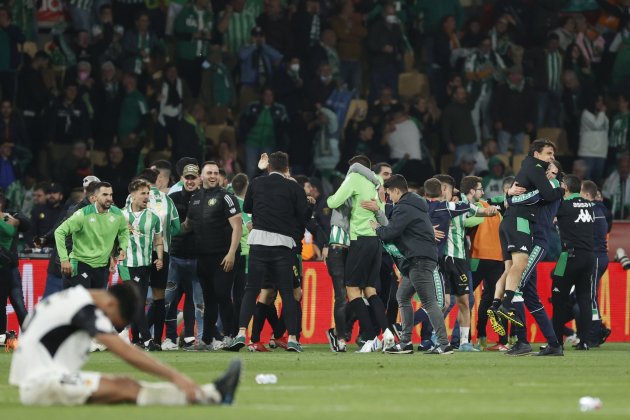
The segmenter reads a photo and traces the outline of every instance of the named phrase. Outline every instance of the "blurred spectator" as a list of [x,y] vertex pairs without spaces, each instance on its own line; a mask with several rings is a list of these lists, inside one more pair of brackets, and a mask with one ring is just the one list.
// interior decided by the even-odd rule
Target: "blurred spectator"
[[207,57],[211,41],[213,37],[213,17],[212,8],[209,0],[195,0],[191,4],[185,7],[178,15],[175,21],[175,33],[177,40],[177,55],[178,67],[182,78],[186,80],[195,98],[199,95],[201,83],[201,73],[202,69],[201,65]]
[[87,142],[91,135],[90,123],[87,109],[82,99],[78,97],[78,84],[74,81],[68,81],[65,86],[63,95],[53,100],[49,112],[49,120],[47,124],[48,129],[46,134],[48,141],[57,144],[62,144],[69,145],[76,141],[82,141]]
[[91,92],[91,103],[94,110],[94,114],[92,124],[94,136],[95,148],[102,150],[106,150],[112,143],[117,133],[117,127],[120,109],[124,92],[117,74],[116,68],[112,62],[108,61],[101,65],[100,78],[95,84]]
[[481,149],[474,155],[476,160],[475,169],[475,174],[482,176],[488,173],[489,169],[489,160],[494,156],[498,154],[498,143],[494,139],[490,139],[483,144]]
[[120,113],[118,121],[118,141],[124,151],[126,165],[130,168],[136,168],[140,151],[144,145],[144,143],[151,117],[146,99],[139,91],[137,87],[137,77],[133,74],[128,73],[123,76],[122,82],[125,93],[120,109]]
[[96,167],[95,170],[95,175],[100,179],[106,180],[112,185],[113,193],[114,204],[120,208],[124,207],[126,198],[128,194],[127,187],[132,177],[136,174],[126,166],[124,164],[124,152],[120,145],[113,145],[109,148],[108,155],[108,162],[106,166]]
[[320,173],[322,181],[329,183],[330,190],[332,190],[331,176],[340,159],[339,136],[339,124],[335,113],[327,107],[322,107],[317,110],[316,116],[317,130],[314,137],[314,146],[313,161],[315,169]]
[[128,28],[132,27],[134,22],[140,14],[146,11],[145,0],[112,0],[114,22],[119,25],[125,28]]
[[596,66],[601,62],[603,53],[604,53],[605,42],[604,38],[599,35],[591,28],[587,19],[582,15],[578,15],[576,18],[576,37],[575,42],[580,49],[583,56],[588,63]]
[[0,56],[0,97],[14,99],[16,79],[16,73],[21,61],[20,54],[20,50],[24,41],[24,35],[19,27],[12,23],[11,16],[9,10],[5,7],[0,6],[0,49],[3,53]]
[[423,143],[428,146],[433,139],[437,140],[439,135],[441,112],[436,103],[435,98],[432,97],[428,99],[422,96],[418,95],[413,98],[409,111],[409,116],[414,120],[422,135]]
[[442,116],[442,137],[443,141],[448,147],[451,153],[454,153],[454,164],[458,165],[461,159],[465,154],[474,155],[477,150],[475,129],[472,118],[471,110],[471,106],[468,99],[468,93],[464,87],[460,87],[455,90],[452,98],[453,100],[444,110]]
[[602,190],[603,197],[611,201],[612,205],[611,210],[615,219],[628,219],[630,216],[630,182],[628,182],[628,176],[630,173],[630,156],[626,155],[622,155],[617,161],[617,169],[610,174],[604,183]]
[[562,63],[562,58],[559,48],[559,36],[553,33],[548,36],[545,48],[536,48],[530,51],[526,60],[526,75],[530,75],[533,80],[533,85],[538,97],[538,116],[536,122],[536,127],[539,128],[547,126],[554,127],[561,127],[561,115]]
[[511,31],[515,30],[516,27],[514,18],[509,15],[501,15],[489,32],[493,51],[503,58],[507,57],[509,49],[514,45],[514,40]]
[[67,0],[68,10],[72,20],[73,27],[78,31],[89,31],[92,27],[92,9],[94,5],[94,0]]
[[337,83],[340,83],[340,59],[336,47],[337,39],[334,31],[330,29],[325,29],[321,35],[321,41],[313,46],[310,55],[311,59],[310,63],[315,65],[308,71],[307,75],[314,74],[317,70],[319,65],[326,62],[330,67],[333,80]]
[[600,7],[607,13],[618,18],[619,20],[619,28],[624,28],[630,21],[630,0],[621,0],[615,4],[612,3],[608,0],[596,0]]
[[509,148],[513,149],[515,154],[527,153],[524,149],[524,136],[528,133],[533,133],[536,116],[536,97],[533,91],[525,82],[521,69],[513,66],[509,71],[506,83],[496,88],[492,100],[492,117],[494,121],[500,153],[506,154]]
[[293,53],[293,42],[289,14],[286,9],[282,5],[281,0],[270,0],[266,3],[265,12],[258,17],[257,21],[257,25],[261,28],[266,40],[267,44],[284,55]]
[[208,58],[202,64],[202,79],[200,97],[201,102],[206,106],[208,119],[209,124],[215,124],[224,123],[230,114],[232,108],[235,104],[236,98],[234,82],[232,78],[230,69],[224,64],[222,51],[220,45],[214,45],[209,48]]
[[610,149],[609,158],[616,159],[617,156],[628,153],[630,150],[630,103],[626,95],[620,94],[617,98],[617,102],[618,112],[614,114],[610,126],[611,128],[609,140],[609,145]]
[[425,177],[427,168],[422,163],[423,158],[421,144],[422,140],[422,136],[416,124],[410,118],[402,105],[396,105],[390,113],[390,120],[385,130],[385,138],[390,150],[389,157],[392,162],[398,162],[401,168],[399,172],[406,178],[419,183],[423,183],[430,175]]
[[224,39],[224,43],[231,54],[235,55],[249,42],[252,30],[256,25],[256,19],[262,11],[262,3],[257,0],[231,0],[220,14],[218,24],[218,31],[223,34]]
[[125,56],[124,70],[139,75],[147,71],[151,58],[151,53],[162,45],[160,41],[154,33],[150,32],[149,28],[150,24],[150,20],[149,15],[145,12],[140,12],[135,20],[135,24],[133,28],[126,31],[123,40],[123,49]]
[[386,123],[385,118],[394,105],[398,104],[398,102],[394,97],[392,89],[388,87],[380,88],[378,99],[369,105],[367,118],[373,125],[378,137],[382,134],[385,123]]
[[20,213],[26,215],[30,215],[34,204],[34,189],[36,182],[36,177],[34,171],[27,171],[21,179],[17,179],[7,188],[6,195],[8,204],[7,211],[11,213]]
[[5,98],[0,101],[0,143],[11,143],[16,146],[19,146],[23,148],[30,148],[31,144],[30,139],[27,133],[23,120],[19,114],[15,112],[10,99]]
[[472,111],[473,124],[475,125],[477,144],[480,145],[482,141],[491,137],[491,130],[490,105],[493,89],[495,82],[503,80],[505,67],[503,61],[499,55],[493,51],[491,41],[489,37],[483,37],[477,49],[472,52],[467,58],[465,64],[465,72],[467,89],[471,98],[475,105]]
[[572,16],[569,15],[562,18],[560,22],[560,26],[552,32],[554,34],[558,36],[558,44],[560,48],[564,51],[572,44],[576,42],[576,19]]
[[484,36],[481,29],[481,23],[479,19],[474,17],[465,22],[464,28],[461,39],[461,44],[463,48],[467,48],[472,49],[477,48],[481,43]]
[[93,47],[94,52],[97,56],[97,64],[102,64],[108,61],[112,61],[117,66],[122,67],[123,49],[122,43],[124,35],[124,28],[119,25],[114,25],[113,18],[112,8],[111,4],[105,4],[100,7],[99,18],[99,24],[92,27]]
[[237,174],[242,172],[241,165],[238,160],[236,153],[233,149],[232,145],[229,141],[223,140],[219,142],[217,153],[218,157],[218,162],[220,166],[225,172],[228,176]]
[[242,47],[238,54],[240,63],[241,98],[250,98],[256,92],[271,82],[276,66],[282,60],[282,54],[271,46],[267,45],[262,31],[260,27],[256,27],[251,30],[251,43]]
[[617,53],[622,46],[625,40],[630,39],[630,20],[627,20],[625,26],[619,26],[621,29],[614,37],[608,48],[611,53]]
[[155,183],[155,187],[161,192],[168,193],[170,187],[172,171],[172,166],[170,162],[166,160],[158,160],[151,163],[150,168],[151,169],[158,171],[158,175],[157,179]]
[[431,0],[417,0],[415,7],[415,11],[423,13],[423,22],[424,30],[429,36],[439,32],[443,19],[447,16],[453,16],[456,27],[461,27],[464,21],[464,11],[460,3],[460,0],[442,0],[438,2]]
[[442,19],[441,29],[434,37],[432,44],[432,65],[430,73],[431,86],[434,88],[435,94],[439,106],[442,107],[446,104],[450,96],[446,90],[448,82],[448,78],[453,70],[452,57],[452,52],[460,49],[461,45],[457,36],[455,18],[452,16],[447,16]]
[[325,193],[324,188],[320,180],[314,177],[309,178],[310,190],[309,196],[315,198],[315,204],[313,210],[313,217],[316,219],[317,223],[327,235],[330,233],[330,220],[332,212],[330,208],[328,208],[327,203],[328,194]]
[[608,139],[609,121],[606,115],[606,106],[602,95],[597,95],[587,106],[582,113],[581,117],[578,156],[586,162],[587,168],[586,179],[592,180],[600,186],[604,174],[606,158],[608,151]]
[[[302,63],[309,63],[309,54],[310,48],[319,42],[323,25],[321,13],[321,8],[319,0],[307,0],[298,4],[298,10],[292,17],[292,26],[293,38],[295,45],[295,50]],[[314,64],[315,68],[319,63]]]
[[575,43],[569,45],[564,55],[563,64],[565,70],[571,70],[575,72],[583,86],[591,86],[594,84],[595,76],[591,68],[590,62],[583,54],[579,46]]
[[16,105],[22,112],[26,129],[30,140],[35,149],[39,149],[45,143],[42,139],[42,135],[44,112],[51,98],[50,90],[44,78],[44,74],[50,63],[49,55],[39,50],[30,62],[26,62],[19,71],[18,76],[18,88],[16,98]]
[[38,206],[46,204],[47,200],[47,191],[49,187],[49,184],[44,182],[45,183],[39,183],[34,186],[33,191],[33,205]]
[[571,174],[575,175],[576,176],[581,180],[583,180],[587,179],[588,166],[587,166],[586,162],[582,159],[574,159]]
[[470,154],[466,154],[461,157],[459,164],[453,166],[448,170],[448,174],[452,176],[455,181],[455,186],[459,186],[463,177],[475,175],[475,171],[474,170],[476,162],[474,155]]
[[286,129],[288,121],[286,109],[283,105],[275,102],[273,89],[269,88],[265,88],[262,92],[260,100],[252,102],[244,111],[241,116],[238,134],[241,143],[245,145],[246,172],[250,178],[256,174],[258,161],[261,154],[283,149],[287,146],[286,135]]
[[344,151],[341,160],[344,165],[346,161],[355,156],[360,155],[364,155],[372,158],[374,147],[374,136],[375,132],[372,124],[368,121],[363,121],[361,122],[352,122],[348,124],[345,133],[345,140]]
[[310,91],[308,97],[308,106],[312,109],[317,104],[325,104],[335,90],[338,89],[338,83],[334,80],[331,65],[325,62],[320,64],[315,78],[310,86]]
[[383,11],[382,18],[372,24],[368,31],[367,44],[368,57],[370,66],[370,80],[371,90],[370,99],[373,100],[376,98],[378,91],[384,87],[389,87],[396,97],[398,89],[398,77],[401,71],[402,54],[404,53],[404,48],[403,33],[393,4],[389,3],[383,7]]
[[567,132],[567,136],[569,144],[570,150],[577,150],[579,143],[579,127],[583,109],[586,107],[589,95],[581,85],[577,76],[573,71],[567,70],[562,75],[563,82],[562,103],[565,122],[564,126]]
[[362,78],[361,59],[363,55],[363,45],[368,33],[360,18],[361,16],[355,13],[354,4],[352,0],[345,0],[342,4],[339,14],[331,18],[330,23],[332,29],[336,35],[338,43],[337,48],[340,60],[340,83],[360,93],[362,92]]
[[80,186],[83,178],[92,173],[87,173],[81,176],[78,172],[84,172],[87,163],[87,168],[89,171],[90,162],[86,143],[81,141],[77,141],[72,146],[71,152],[62,156],[58,164],[53,169],[53,180],[63,186],[67,194],[72,187]]
[[177,138],[180,139],[173,144],[173,152],[172,161],[176,162],[180,159],[186,157],[191,157],[196,159],[200,162],[205,162],[207,153],[207,141],[204,130],[204,123],[206,115],[202,104],[197,103],[184,113],[184,116],[179,123]]
[[183,114],[183,110],[190,104],[191,94],[186,81],[179,77],[177,68],[174,63],[168,63],[164,69],[164,77],[162,83],[161,92],[159,96],[159,111],[157,120],[156,137],[154,147],[157,150],[164,150],[167,146],[167,140],[170,135],[173,144],[177,143],[179,123]]
[[0,187],[3,192],[17,179],[17,174],[12,161],[12,153],[14,145],[9,142],[0,142]]
[[630,76],[630,38],[627,38],[622,41],[616,54],[611,74],[611,79],[613,86],[618,87],[622,86]]
[[34,240],[42,237],[49,233],[64,212],[63,199],[63,187],[59,184],[50,184],[45,192],[46,196],[46,200],[45,204],[41,204],[35,205],[31,213],[31,229],[24,234],[26,246],[33,244]]
[[497,156],[491,156],[488,162],[488,174],[482,178],[482,185],[484,189],[484,196],[487,200],[504,194],[503,189],[503,181],[506,175],[506,170],[504,162]]

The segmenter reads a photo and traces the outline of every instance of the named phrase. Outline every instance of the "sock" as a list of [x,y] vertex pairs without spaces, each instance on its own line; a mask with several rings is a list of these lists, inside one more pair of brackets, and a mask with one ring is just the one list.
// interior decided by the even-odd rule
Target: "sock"
[[492,303],[491,308],[496,311],[500,305],[502,300],[495,298]]
[[511,308],[513,307],[512,302],[512,300],[515,294],[515,292],[510,290],[505,290],[505,292],[504,297],[502,301],[502,305],[506,308]]
[[[161,405],[166,406],[183,406],[189,404],[184,393],[174,384],[166,382],[162,382],[154,383],[141,381],[136,403],[139,406]],[[221,402],[221,397],[214,384],[207,384],[201,386],[204,395],[201,396],[199,403],[204,404],[215,404]]]
[[154,312],[154,330],[153,332],[154,336],[154,340],[156,344],[161,344],[164,327],[165,317],[165,303],[164,299],[160,299],[153,302]]
[[351,308],[359,321],[360,327],[364,338],[369,339],[374,339],[377,335],[371,322],[369,313],[366,305],[362,298],[357,298],[348,303]]
[[255,343],[260,342],[260,337],[266,318],[266,309],[263,307],[268,306],[260,302],[257,302],[253,318],[252,329],[250,338],[251,342]]
[[469,342],[469,335],[470,327],[460,327],[460,345],[465,344]]
[[267,320],[272,328],[273,332],[273,338],[281,338],[284,334],[286,330],[286,326],[281,315],[279,318],[276,308],[274,304],[269,305],[265,305],[265,309],[267,314]]
[[382,300],[378,295],[374,295],[367,299],[371,309],[377,323],[379,327],[383,332],[390,327],[385,311],[385,308]]

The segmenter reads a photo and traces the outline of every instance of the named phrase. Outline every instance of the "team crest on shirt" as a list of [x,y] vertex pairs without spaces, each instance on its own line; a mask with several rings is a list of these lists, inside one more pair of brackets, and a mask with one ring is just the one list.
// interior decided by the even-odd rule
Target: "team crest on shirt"
[[210,200],[209,198],[208,205],[210,206],[214,206],[217,202],[216,198],[211,198]]
[[110,216],[109,219],[110,222],[114,222],[115,221],[115,217],[114,216]]

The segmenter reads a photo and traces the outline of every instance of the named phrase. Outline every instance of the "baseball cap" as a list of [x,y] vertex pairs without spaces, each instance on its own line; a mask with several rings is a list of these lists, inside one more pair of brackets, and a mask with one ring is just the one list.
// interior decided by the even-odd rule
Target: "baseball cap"
[[93,182],[100,182],[100,180],[98,177],[91,175],[84,177],[82,182],[83,188],[89,187],[88,186],[89,184]]
[[182,176],[184,177],[191,176],[191,175],[197,177],[199,176],[199,168],[197,165],[193,164],[189,164],[184,167],[184,168],[182,172]]
[[61,185],[57,183],[51,183],[48,188],[47,191],[48,194],[57,193],[63,193],[64,191],[62,185]]

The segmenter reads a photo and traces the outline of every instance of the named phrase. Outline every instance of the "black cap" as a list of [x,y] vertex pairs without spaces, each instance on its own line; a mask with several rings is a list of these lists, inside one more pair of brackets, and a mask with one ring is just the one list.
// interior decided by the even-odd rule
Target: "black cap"
[[47,191],[48,194],[55,193],[63,193],[64,191],[62,185],[61,185],[57,183],[51,183],[48,188]]

